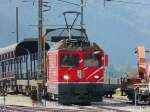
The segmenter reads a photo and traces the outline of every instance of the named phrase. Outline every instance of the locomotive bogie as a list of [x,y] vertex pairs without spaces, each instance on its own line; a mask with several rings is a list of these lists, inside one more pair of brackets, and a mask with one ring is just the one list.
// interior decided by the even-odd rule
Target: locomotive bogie
[[69,84],[65,83],[61,83],[63,84],[59,84],[59,102],[64,104],[67,103],[84,103],[97,102],[102,101],[103,92],[102,87],[103,89],[103,84],[87,83],[71,83]]

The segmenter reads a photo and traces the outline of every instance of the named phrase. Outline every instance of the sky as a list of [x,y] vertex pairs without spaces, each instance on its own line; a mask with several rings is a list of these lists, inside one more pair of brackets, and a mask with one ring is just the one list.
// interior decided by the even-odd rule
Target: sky
[[[129,4],[114,2],[118,0],[116,0],[106,3],[105,8],[103,4],[103,0],[87,0],[84,10],[84,19],[85,27],[87,30],[88,38],[92,41],[97,43],[100,47],[104,49],[109,56],[109,64],[112,64],[118,67],[127,65],[136,66],[136,55],[134,54],[135,48],[139,45],[144,45],[148,51],[150,48],[150,0],[123,0],[121,1],[138,2],[142,2],[148,5]],[[37,0],[33,6],[33,0],[25,0],[30,2],[22,2],[23,0],[0,0],[0,39],[0,46],[1,48],[15,43],[16,40],[15,29],[16,31],[15,14],[16,7],[19,7],[19,40],[21,41],[25,38],[33,37],[37,37]],[[50,2],[51,10],[47,12],[44,12],[44,25],[64,24],[64,19],[62,13],[65,11],[71,10],[80,11],[80,9],[78,6],[70,5],[63,3],[59,2],[56,0],[44,0]],[[67,0],[67,1],[76,3],[80,3],[80,0]],[[51,26],[44,26],[45,29]]]

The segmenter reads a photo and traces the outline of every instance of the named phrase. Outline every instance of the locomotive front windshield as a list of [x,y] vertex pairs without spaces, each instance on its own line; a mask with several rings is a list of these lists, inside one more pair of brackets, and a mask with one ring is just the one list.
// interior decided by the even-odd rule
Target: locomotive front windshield
[[77,54],[62,54],[60,59],[60,63],[61,67],[78,67],[79,65],[79,55]]
[[100,67],[101,65],[101,56],[98,54],[85,54],[84,57],[84,66],[87,67]]

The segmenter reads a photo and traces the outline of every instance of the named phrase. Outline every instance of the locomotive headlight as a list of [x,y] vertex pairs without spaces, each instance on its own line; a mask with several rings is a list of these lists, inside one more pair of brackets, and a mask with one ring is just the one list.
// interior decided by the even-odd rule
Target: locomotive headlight
[[67,80],[69,79],[69,76],[68,75],[64,75],[64,79]]
[[98,75],[94,75],[95,80],[96,79],[99,79],[101,77]]

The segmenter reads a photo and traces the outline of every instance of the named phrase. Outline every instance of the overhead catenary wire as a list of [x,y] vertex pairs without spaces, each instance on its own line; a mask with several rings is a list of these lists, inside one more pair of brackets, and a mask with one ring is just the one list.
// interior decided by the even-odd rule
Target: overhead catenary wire
[[137,5],[150,6],[150,4],[147,3],[134,1],[135,2],[131,1],[119,0],[104,0],[104,2],[114,2],[126,4]]
[[59,1],[70,4],[77,6],[81,6],[80,5],[72,2],[69,2],[65,0],[56,0]]
[[[131,1],[121,0],[103,0],[105,5],[105,2],[113,2],[126,4],[137,5],[150,6],[150,3],[145,3],[147,2],[143,3],[145,2],[141,2],[130,0]],[[57,1],[67,3],[65,4],[71,4],[75,6],[80,6],[80,4],[75,3],[67,1],[68,0],[57,0]],[[22,0],[22,2],[33,2],[33,6],[37,0]],[[47,1],[43,1],[43,3],[49,3],[54,4],[58,4],[60,3],[56,3],[56,1],[50,1],[52,2]],[[86,4],[88,0],[85,0],[85,4]],[[10,4],[12,1],[13,0],[9,0]]]

